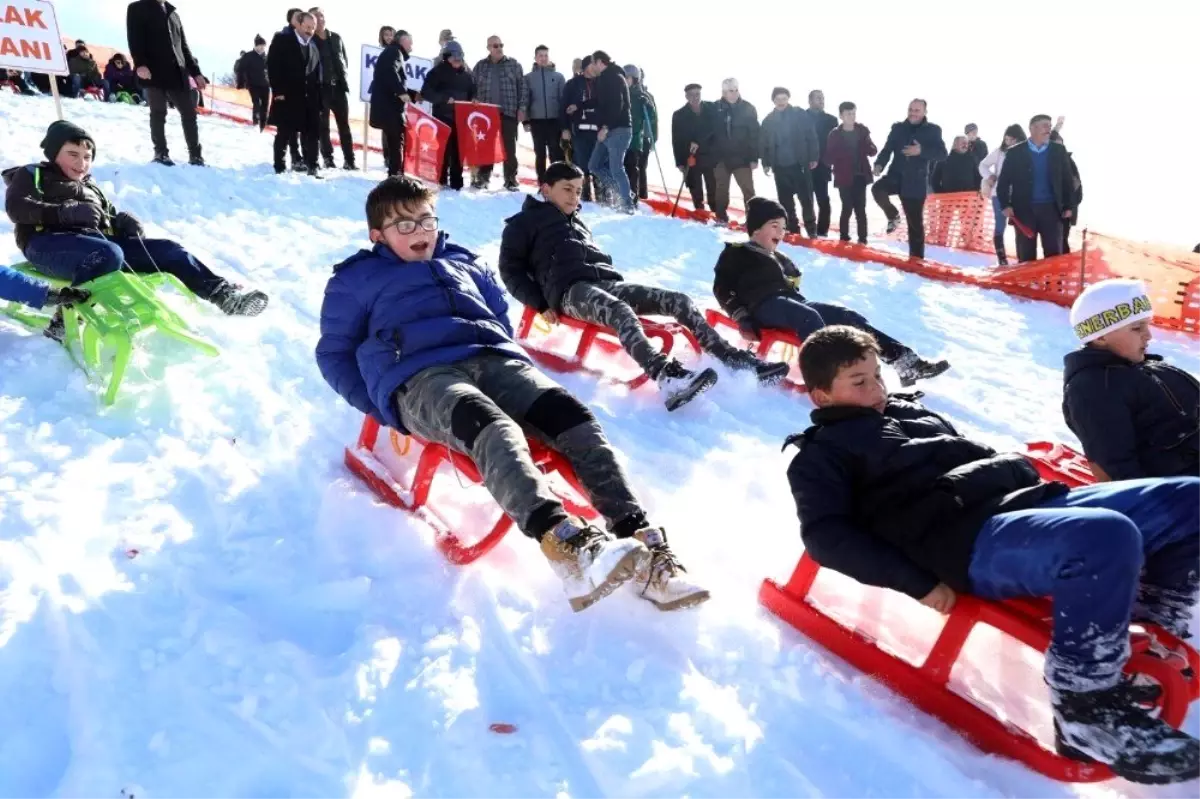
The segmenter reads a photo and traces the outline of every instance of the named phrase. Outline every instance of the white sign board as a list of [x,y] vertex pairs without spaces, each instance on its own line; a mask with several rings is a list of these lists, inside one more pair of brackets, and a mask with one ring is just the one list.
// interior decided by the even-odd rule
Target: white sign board
[[[360,59],[360,98],[362,102],[369,103],[375,68],[379,56],[383,51],[382,47],[363,44]],[[425,79],[429,71],[433,66],[433,60],[417,57],[411,55],[405,63],[406,87],[412,91],[420,91],[423,87]]]
[[59,75],[67,75],[68,71],[59,28],[53,5],[42,0],[19,0],[11,3],[0,2],[0,68]]

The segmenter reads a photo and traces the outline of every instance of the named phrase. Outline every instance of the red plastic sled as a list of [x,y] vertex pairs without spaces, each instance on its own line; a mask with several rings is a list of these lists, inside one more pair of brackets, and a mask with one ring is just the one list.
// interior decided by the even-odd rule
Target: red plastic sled
[[1033,462],[1039,473],[1044,480],[1061,482],[1073,488],[1096,483],[1087,458],[1065,444],[1040,441],[1027,444],[1026,454]]
[[[749,344],[755,345],[755,354],[761,359],[766,359],[775,345],[783,345],[784,359],[790,361],[797,356],[803,341],[793,332],[776,329],[768,329],[763,331],[760,339],[756,342],[743,339]],[[734,320],[717,309],[708,309],[705,313],[707,323],[716,330],[722,327],[729,328],[741,334],[738,326]],[[800,381],[789,377],[780,382],[780,386],[802,393],[807,393],[807,387]]]
[[[412,435],[405,435],[386,427],[388,435],[381,436],[382,427],[373,417],[366,416],[356,445],[345,449],[345,463],[349,470],[365,482],[378,497],[388,504],[406,511],[421,514],[435,530],[435,545],[451,563],[461,565],[473,562],[492,550],[513,526],[512,518],[502,513],[487,535],[472,544],[465,544],[441,514],[427,504],[434,481],[442,464],[450,464],[457,473],[474,484],[483,483],[478,471],[471,459],[442,445],[430,443]],[[532,440],[528,443],[535,463],[546,474],[557,473],[581,498],[586,496],[571,466],[562,455]],[[559,494],[568,512],[590,520],[599,516],[585,501]],[[416,446],[420,452],[410,485],[405,487],[402,467]]]
[[[1096,782],[1114,777],[1106,766],[1067,759],[1049,750],[1027,732],[1002,720],[949,688],[950,675],[974,626],[987,625],[1040,652],[1045,652],[1050,640],[1052,617],[1049,600],[1035,599],[992,602],[961,594],[922,664],[915,665],[880,648],[870,636],[845,626],[816,608],[808,598],[821,566],[805,553],[785,586],[767,578],[758,592],[760,603],[772,613],[864,673],[879,680],[923,710],[957,730],[985,752],[1007,756],[1052,779],[1068,782]],[[1184,722],[1190,703],[1200,697],[1200,677],[1185,678],[1180,667],[1148,653],[1149,633],[1171,649],[1183,648],[1194,675],[1200,675],[1200,656],[1197,651],[1163,629],[1149,627],[1131,635],[1132,654],[1125,671],[1147,675],[1161,685],[1164,692],[1159,702],[1160,718],[1177,727]],[[1059,480],[1057,469],[1071,463],[1071,449],[1041,442],[1029,445],[1041,473]]]
[[[603,377],[602,372],[585,366],[585,359],[595,345],[609,354],[624,352],[615,332],[611,328],[560,315],[557,324],[582,332],[573,356],[564,356],[530,344],[529,338],[539,314],[537,310],[527,305],[517,331],[517,338],[529,353],[538,363],[551,370],[563,372],[583,371]],[[668,355],[673,352],[676,336],[681,336],[696,354],[701,353],[700,345],[692,333],[680,324],[673,322],[659,322],[643,318],[641,322],[646,336],[661,343],[661,352]],[[648,375],[640,371],[636,376],[626,380],[617,380],[633,390],[638,388],[650,379]]]

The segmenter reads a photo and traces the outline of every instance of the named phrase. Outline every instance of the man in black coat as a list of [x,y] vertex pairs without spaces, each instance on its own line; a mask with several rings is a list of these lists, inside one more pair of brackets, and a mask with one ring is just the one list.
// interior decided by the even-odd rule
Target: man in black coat
[[320,147],[325,168],[335,168],[331,137],[329,115],[331,111],[336,121],[341,150],[343,155],[343,168],[347,170],[356,169],[352,130],[349,121],[347,66],[348,60],[343,41],[340,35],[327,29],[325,15],[320,6],[309,9],[317,22],[314,41],[320,55],[322,104],[318,127]]
[[458,144],[454,103],[473,101],[477,93],[472,73],[465,66],[463,49],[457,41],[449,40],[444,46],[438,61],[429,72],[423,84],[422,97],[432,104],[432,116],[448,125],[451,131],[443,161],[440,184],[460,191],[463,186],[463,166]]
[[168,166],[175,165],[170,157],[165,131],[168,100],[179,112],[189,153],[189,163],[198,166],[204,165],[199,137],[194,99],[188,77],[194,78],[198,90],[203,91],[207,84],[189,48],[180,18],[174,6],[164,0],[136,0],[127,7],[127,36],[130,53],[138,77],[146,89],[150,111],[151,136],[155,152],[154,162]]
[[267,73],[266,42],[261,36],[255,35],[253,50],[244,53],[237,63],[236,74],[238,83],[248,90],[252,103],[252,120],[262,131],[266,127],[270,93],[270,85]]
[[381,130],[385,161],[389,176],[402,175],[404,171],[406,104],[409,98],[404,64],[408,57],[397,34],[376,59],[370,93],[369,126]]
[[1068,154],[1064,146],[1052,141],[1050,116],[1042,114],[1031,118],[1027,143],[1012,148],[1006,155],[997,184],[997,193],[1004,216],[1018,219],[1033,234],[1027,237],[1017,230],[1017,252],[1019,261],[1025,262],[1037,259],[1037,239],[1040,234],[1044,258],[1061,254],[1063,245],[1063,222],[1074,215],[1075,187]]
[[[810,114],[790,105],[790,93],[785,87],[776,87],[771,94],[774,108],[762,122],[760,136],[760,151],[764,174],[770,176],[773,170],[778,199],[786,213],[787,231],[795,233],[800,231],[794,199],[799,196],[805,229],[810,238],[818,236],[818,225],[813,209],[813,182],[822,151]],[[825,219],[828,227],[828,202],[826,202]]]
[[839,119],[825,111],[825,97],[822,90],[811,90],[808,96],[809,107],[807,112],[812,121],[820,149],[819,163],[812,171],[812,183],[818,209],[816,228],[818,237],[827,237],[830,228],[831,210],[828,187],[832,177],[832,167],[826,156],[826,149],[830,131],[839,126]]
[[[986,158],[990,151],[985,141],[978,137],[978,126],[974,123],[970,123],[965,126],[964,132],[967,138],[969,145],[969,152],[975,160],[977,166]],[[978,191],[982,183],[982,175],[976,172],[974,189]]]
[[319,116],[322,111],[320,53],[314,41],[317,20],[311,13],[303,12],[297,30],[285,29],[274,36],[268,55],[268,74],[273,94],[269,121],[277,127],[274,143],[274,166],[277,174],[286,171],[284,160],[290,139],[298,135],[307,172],[311,177],[319,177],[318,158],[318,132]]
[[711,204],[715,198],[716,180],[714,171],[717,159],[716,142],[716,119],[713,104],[702,101],[702,86],[693,82],[685,87],[686,104],[675,112],[672,118],[672,144],[676,166],[682,171],[695,209],[705,210],[705,191]]
[[925,253],[923,210],[929,187],[931,166],[948,157],[940,126],[927,120],[927,102],[923,99],[917,98],[910,101],[906,120],[893,124],[884,146],[880,150],[875,162],[874,175],[878,178],[887,167],[888,175],[875,183],[871,193],[888,219],[887,233],[891,233],[898,227],[900,215],[888,197],[899,193],[907,227],[910,257],[923,258]]

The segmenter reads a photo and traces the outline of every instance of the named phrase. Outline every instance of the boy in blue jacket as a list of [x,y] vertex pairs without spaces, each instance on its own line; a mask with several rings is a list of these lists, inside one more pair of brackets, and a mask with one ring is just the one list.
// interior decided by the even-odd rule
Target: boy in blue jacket
[[1145,286],[1138,280],[1110,279],[1085,288],[1071,308],[1070,321],[1083,347],[1065,355],[1063,411],[1067,424],[1079,438],[1093,471],[1100,480],[1123,480],[1150,477],[1193,476],[1200,474],[1200,384],[1190,373],[1166,363],[1161,356],[1148,353],[1153,311]]
[[1200,776],[1200,743],[1150,714],[1140,705],[1159,691],[1122,678],[1122,669],[1129,656],[1130,618],[1157,623],[1180,637],[1187,637],[1200,582],[1200,478],[1126,481],[1068,490],[1062,484],[1042,482],[1029,460],[1016,453],[1000,453],[960,435],[950,422],[916,402],[920,395],[888,395],[879,370],[879,347],[869,333],[847,326],[829,326],[810,334],[800,352],[800,369],[815,406],[810,429],[787,440],[800,448],[788,471],[806,549],[817,562],[864,583],[900,591],[945,614],[961,591],[989,599],[1048,596],[1053,600],[1054,626],[1043,673],[1050,690],[1059,753],[1070,758],[1103,762],[1127,780],[1150,783],[1177,782]]
[[[708,591],[688,581],[661,528],[650,526],[598,421],[587,407],[536,369],[515,340],[505,295],[494,274],[471,253],[438,231],[434,193],[413,178],[392,177],[379,184],[368,196],[366,210],[373,249],[360,251],[335,267],[325,293],[316,358],[324,378],[352,406],[393,428],[451,448],[473,458],[491,495],[526,535],[537,540],[564,587],[573,610],[581,611],[630,580],[641,595],[664,611],[690,607],[708,599]],[[530,456],[525,429],[569,460],[594,506],[608,522],[608,534],[569,515]]]

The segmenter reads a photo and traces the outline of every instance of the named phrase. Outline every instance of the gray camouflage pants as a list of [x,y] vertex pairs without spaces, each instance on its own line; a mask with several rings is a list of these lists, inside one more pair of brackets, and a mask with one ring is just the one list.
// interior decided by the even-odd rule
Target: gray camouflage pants
[[698,308],[686,294],[659,288],[618,281],[603,281],[594,283],[579,282],[572,285],[562,297],[561,309],[570,316],[614,329],[624,349],[647,374],[655,379],[668,361],[668,357],[657,351],[645,335],[637,314],[654,314],[670,316],[692,332],[703,350],[725,363],[745,356],[745,352],[734,347],[709,326]]
[[567,457],[595,509],[604,517],[614,534],[625,538],[645,526],[645,515],[629,487],[628,480],[600,426],[588,408],[530,364],[502,355],[485,353],[451,365],[431,367],[416,374],[396,392],[393,399],[402,424],[418,437],[444,445],[472,458],[493,498],[527,536],[538,538],[569,515],[539,469],[532,462],[526,432]]

